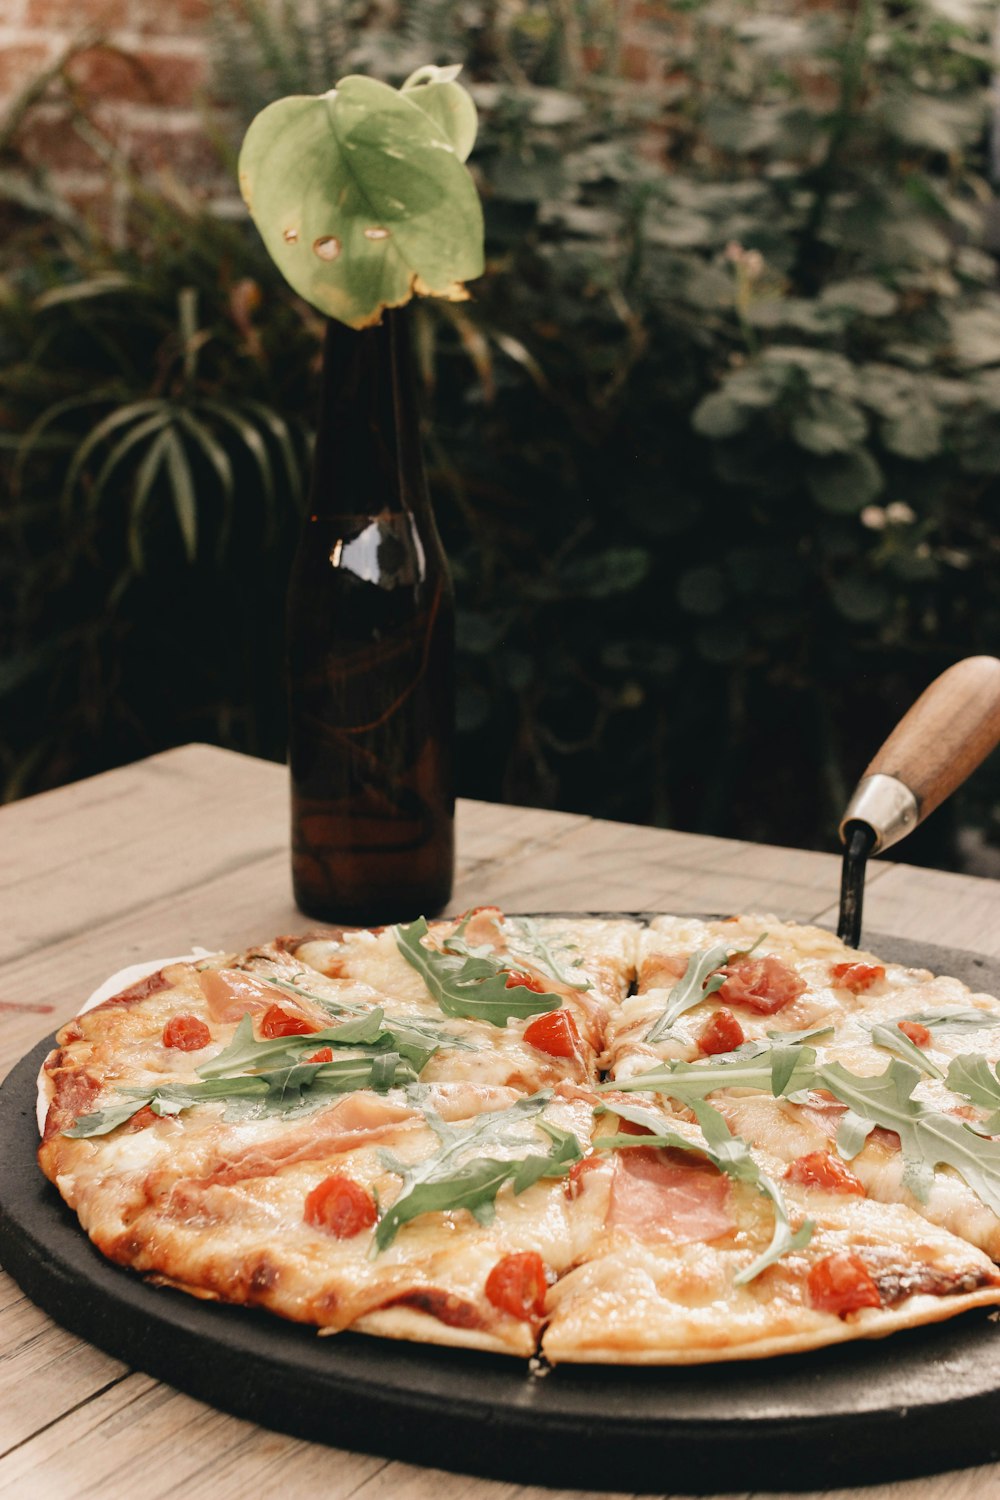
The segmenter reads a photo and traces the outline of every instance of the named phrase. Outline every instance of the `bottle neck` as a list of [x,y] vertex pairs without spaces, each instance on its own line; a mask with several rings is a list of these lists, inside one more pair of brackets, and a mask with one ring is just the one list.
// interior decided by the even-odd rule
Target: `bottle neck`
[[421,447],[417,390],[407,309],[387,310],[379,327],[357,331],[329,319],[325,336],[320,406],[308,510],[314,516],[373,516],[397,511],[429,512],[429,501]]

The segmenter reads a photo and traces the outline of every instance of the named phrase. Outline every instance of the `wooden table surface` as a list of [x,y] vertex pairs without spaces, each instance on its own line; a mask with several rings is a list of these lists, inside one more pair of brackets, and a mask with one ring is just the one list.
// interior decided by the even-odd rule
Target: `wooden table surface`
[[[0,810],[0,1076],[66,1017],[111,972],[140,959],[189,951],[193,945],[230,949],[303,924],[291,901],[288,870],[286,780],[283,768],[205,746],[188,746]],[[270,1491],[290,1500],[322,1493],[326,1500],[510,1500],[544,1500],[556,1493],[446,1474],[294,1440],[221,1414],[81,1343],[52,1323],[0,1272],[0,1498],[146,1500],[169,1496],[225,1500]],[[459,805],[458,874],[453,909],[494,902],[515,910],[772,910],[788,917],[829,922],[835,916],[840,864],[836,857],[596,821],[582,816],[467,802]],[[1000,955],[1000,883],[878,863],[870,871],[865,924],[878,931]],[[1000,1466],[832,1495],[884,1500],[970,1500],[1000,1495]],[[817,1453],[817,1497],[822,1491],[823,1456]],[[750,1473],[744,1495],[755,1493]]]

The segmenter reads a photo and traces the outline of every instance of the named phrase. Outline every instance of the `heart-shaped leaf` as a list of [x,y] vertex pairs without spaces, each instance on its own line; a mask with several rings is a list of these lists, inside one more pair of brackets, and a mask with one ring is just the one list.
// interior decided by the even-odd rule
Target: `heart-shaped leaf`
[[244,141],[239,164],[241,190],[271,256],[294,289],[325,314],[358,329],[379,322],[383,308],[403,305],[414,293],[464,300],[464,283],[483,271],[483,225],[478,193],[463,160],[474,139],[475,113],[472,102],[446,69],[420,69],[400,92],[374,80],[351,75],[325,96],[289,96],[270,105],[253,120]]

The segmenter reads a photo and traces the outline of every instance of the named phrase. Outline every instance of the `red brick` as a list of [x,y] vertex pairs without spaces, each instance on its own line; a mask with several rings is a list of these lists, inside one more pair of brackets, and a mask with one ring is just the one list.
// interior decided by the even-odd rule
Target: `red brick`
[[211,14],[211,0],[161,0],[131,0],[129,19],[130,28],[144,34],[160,36],[189,33],[195,35]]
[[51,60],[51,50],[43,44],[25,44],[0,48],[0,96],[17,94],[42,71]]
[[154,103],[187,108],[195,102],[206,80],[205,59],[184,54],[167,53],[163,54],[142,50],[128,54],[100,45],[78,55],[69,65],[70,76],[91,99],[149,104]]
[[36,112],[30,114],[16,136],[15,144],[19,153],[27,163],[50,170],[105,170],[106,164],[99,153],[80,136],[66,114],[41,116]]
[[229,173],[221,161],[217,150],[203,133],[194,129],[187,131],[158,131],[154,129],[133,129],[129,134],[126,149],[131,163],[139,174],[150,175],[166,170],[191,190],[198,191],[205,187],[217,190],[229,180]]
[[27,26],[60,30],[75,34],[86,24],[99,29],[121,27],[126,24],[128,12],[128,0],[86,0],[86,4],[78,0],[28,0],[23,24]]

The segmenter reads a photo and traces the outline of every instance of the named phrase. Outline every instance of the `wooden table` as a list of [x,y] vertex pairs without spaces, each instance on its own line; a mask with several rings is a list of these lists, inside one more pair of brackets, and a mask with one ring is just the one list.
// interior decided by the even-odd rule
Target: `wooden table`
[[[0,810],[0,1075],[57,1025],[111,971],[144,958],[188,951],[193,946],[238,948],[266,934],[295,930],[303,922],[292,905],[288,875],[286,777],[280,767],[196,744]],[[324,1500],[459,1500],[506,1500],[518,1489],[309,1444],[222,1415],[93,1349],[56,1327],[0,1274],[0,1498],[142,1500],[171,1496],[223,1500],[271,1491],[286,1500],[322,1493]],[[833,856],[612,824],[574,815],[465,802],[459,812],[459,869],[453,909],[494,901],[514,910],[773,910],[789,917],[830,922],[835,914],[840,862]],[[865,923],[880,932],[1000,954],[1000,883],[877,863],[870,872]],[[846,1493],[860,1500],[966,1500],[1000,1493],[1000,1466]],[[551,1500],[552,1491],[532,1490],[523,1500]],[[822,1454],[817,1454],[817,1486],[822,1486]]]

